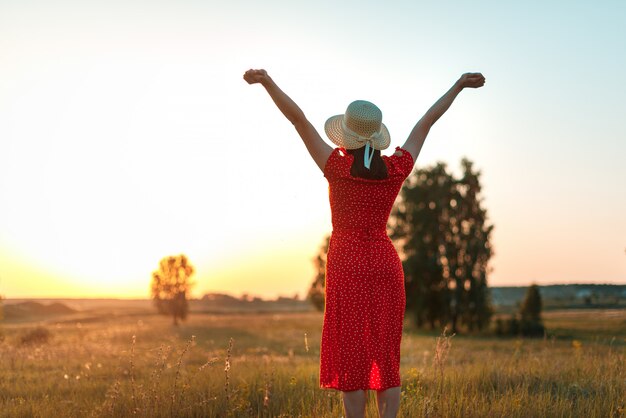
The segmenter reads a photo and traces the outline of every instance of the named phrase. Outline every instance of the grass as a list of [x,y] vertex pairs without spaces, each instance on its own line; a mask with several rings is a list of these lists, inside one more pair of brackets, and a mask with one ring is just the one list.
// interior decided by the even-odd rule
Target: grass
[[[4,341],[0,343],[0,416],[14,417],[85,416],[195,417],[341,417],[343,412],[339,391],[320,389],[318,385],[319,359],[322,313],[281,313],[277,314],[192,315],[180,328],[172,328],[170,319],[153,315],[92,319],[88,322],[4,324]],[[487,336],[445,336],[415,331],[407,325],[402,344],[402,395],[400,417],[624,417],[626,402],[626,311],[586,311],[582,312],[549,312],[544,320],[552,335],[540,340],[498,339]],[[49,330],[48,341],[40,344],[23,344],[21,339],[39,326]],[[367,417],[376,417],[375,393],[369,392]]]

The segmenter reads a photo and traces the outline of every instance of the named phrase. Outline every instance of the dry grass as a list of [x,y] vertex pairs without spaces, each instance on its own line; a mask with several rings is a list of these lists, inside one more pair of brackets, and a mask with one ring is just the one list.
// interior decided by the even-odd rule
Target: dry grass
[[39,345],[48,343],[51,337],[50,331],[46,327],[38,326],[25,332],[20,338],[21,344],[26,345]]
[[[138,417],[340,417],[342,413],[340,393],[318,388],[321,313],[295,313],[275,315],[195,315],[179,329],[173,328],[168,319],[155,316],[125,317],[82,324],[68,323],[44,325],[52,336],[46,343],[24,345],[19,339],[32,325],[5,325],[5,342],[0,342],[0,416]],[[612,329],[593,322],[603,321],[603,314],[589,312],[584,321],[572,321],[571,316],[554,314],[545,321],[567,334],[563,339],[526,340],[456,335],[452,346],[452,336],[418,333],[406,328],[402,346],[402,399],[400,416],[407,417],[570,417],[624,417],[626,394],[626,312],[618,319],[611,317]],[[377,416],[373,393],[369,393],[368,417]],[[602,333],[594,335],[593,328],[602,328]]]

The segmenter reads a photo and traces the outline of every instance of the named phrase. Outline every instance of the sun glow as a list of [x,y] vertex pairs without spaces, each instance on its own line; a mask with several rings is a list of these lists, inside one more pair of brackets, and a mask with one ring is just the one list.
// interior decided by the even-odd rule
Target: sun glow
[[[241,78],[247,68],[266,68],[322,133],[325,118],[340,113],[356,98],[379,104],[393,141],[390,150],[402,143],[418,118],[463,71],[483,71],[488,79],[485,91],[464,93],[433,129],[418,159],[418,166],[446,160],[454,171],[463,155],[471,159],[481,171],[485,203],[495,227],[492,284],[564,281],[623,281],[626,275],[623,259],[626,195],[621,194],[625,130],[620,113],[624,71],[623,38],[610,31],[622,27],[620,14],[589,8],[598,21],[612,22],[586,34],[577,23],[555,33],[552,18],[561,14],[556,5],[533,17],[521,6],[497,7],[479,21],[411,3],[364,7],[359,18],[382,30],[365,32],[345,7],[329,2],[286,5],[272,0],[259,4],[252,2],[56,2],[0,5],[0,294],[7,296],[147,296],[150,274],[163,256],[185,253],[196,268],[196,295],[208,290],[269,296],[303,294],[315,274],[311,260],[331,226],[326,182],[293,129],[259,86],[248,86]],[[594,43],[584,55],[571,47],[571,38]],[[570,87],[595,72],[595,80],[575,90]],[[534,24],[533,34],[527,33],[524,19],[509,19],[521,14]],[[472,48],[463,40],[466,33],[473,33]]]

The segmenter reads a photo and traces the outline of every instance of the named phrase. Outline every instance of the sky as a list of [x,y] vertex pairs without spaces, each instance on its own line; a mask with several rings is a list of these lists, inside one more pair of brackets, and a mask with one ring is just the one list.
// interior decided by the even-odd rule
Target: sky
[[185,253],[196,268],[194,296],[215,292],[266,297],[305,295],[315,274],[312,260],[331,228],[327,182],[292,127],[259,85],[248,85],[241,77],[248,68],[265,68],[281,88],[297,102],[321,135],[326,118],[343,113],[350,102],[360,98],[378,104],[392,139],[389,152],[402,144],[419,118],[464,72],[483,72],[487,81],[483,89],[463,91],[449,110],[431,130],[415,166],[423,168],[441,161],[459,175],[461,158],[468,157],[481,172],[483,204],[494,227],[492,238],[494,249],[488,281],[491,286],[566,283],[626,283],[626,131],[622,101],[626,93],[626,4],[619,1],[540,2],[298,1],[0,1],[0,294],[6,297],[148,297],[150,276],[163,256]]

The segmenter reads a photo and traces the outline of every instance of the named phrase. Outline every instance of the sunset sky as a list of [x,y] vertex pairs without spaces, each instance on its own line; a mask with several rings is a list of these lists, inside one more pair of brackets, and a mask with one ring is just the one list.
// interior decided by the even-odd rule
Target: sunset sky
[[164,255],[186,253],[197,269],[194,296],[208,292],[247,293],[266,297],[304,295],[314,275],[312,259],[331,227],[327,183],[289,122],[279,112],[260,86],[248,86],[241,77],[248,68],[264,68],[299,105],[322,135],[326,118],[343,112],[353,99],[371,100],[381,108],[392,138],[390,152],[404,141],[418,118],[465,72],[483,72],[488,82],[483,89],[462,92],[447,114],[434,126],[416,162],[420,168],[442,160],[458,174],[461,157],[468,157],[482,173],[484,205],[494,226],[491,285],[512,285],[595,282],[626,283],[626,131],[623,100],[626,95],[626,4],[622,1],[437,2],[291,1],[0,1],[0,294],[6,297],[148,297],[150,274]]

